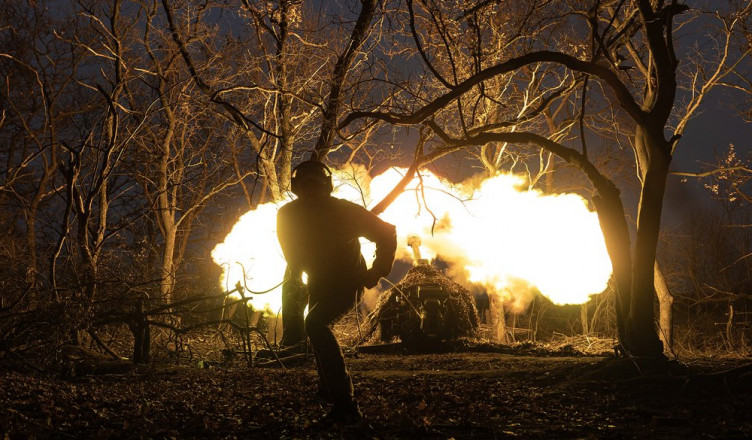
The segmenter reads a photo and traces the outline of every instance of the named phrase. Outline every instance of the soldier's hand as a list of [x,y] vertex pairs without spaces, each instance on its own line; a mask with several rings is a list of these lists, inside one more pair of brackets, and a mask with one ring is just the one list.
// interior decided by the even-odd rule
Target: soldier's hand
[[381,276],[379,272],[373,268],[369,269],[363,274],[361,284],[368,289],[370,289],[376,286],[381,278]]

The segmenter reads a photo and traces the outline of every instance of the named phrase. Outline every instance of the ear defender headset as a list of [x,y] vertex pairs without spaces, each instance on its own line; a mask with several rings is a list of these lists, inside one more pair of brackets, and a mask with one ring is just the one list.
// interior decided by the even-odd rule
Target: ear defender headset
[[299,197],[306,187],[316,186],[330,195],[333,191],[332,172],[329,167],[319,161],[313,160],[309,160],[303,162],[294,168],[291,175],[291,192]]

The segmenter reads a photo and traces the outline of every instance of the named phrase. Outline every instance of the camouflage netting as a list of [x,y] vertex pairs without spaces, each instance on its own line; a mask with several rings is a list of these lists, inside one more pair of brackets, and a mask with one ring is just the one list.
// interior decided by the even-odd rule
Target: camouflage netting
[[[428,338],[421,329],[421,320],[419,314],[420,304],[418,293],[420,286],[439,286],[449,296],[443,303],[444,339],[451,339],[463,337],[477,337],[479,321],[473,296],[463,287],[450,279],[439,270],[429,265],[422,265],[411,268],[403,279],[393,288],[381,294],[375,308],[369,316],[367,339],[373,340],[372,335],[380,333],[382,342],[388,342],[392,335],[397,336],[407,345],[424,343]],[[385,324],[389,327],[385,334]]]

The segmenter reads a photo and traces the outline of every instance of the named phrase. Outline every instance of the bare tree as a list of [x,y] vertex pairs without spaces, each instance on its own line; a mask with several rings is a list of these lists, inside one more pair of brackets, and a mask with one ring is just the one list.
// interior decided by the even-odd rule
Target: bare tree
[[[176,282],[176,272],[183,258],[194,223],[202,211],[213,198],[246,177],[250,173],[232,170],[232,158],[236,152],[232,136],[228,136],[228,123],[216,115],[183,67],[178,50],[172,48],[172,37],[154,24],[157,19],[158,2],[152,1],[143,5],[147,18],[142,37],[135,44],[144,50],[133,49],[134,59],[130,61],[146,74],[142,78],[141,85],[128,88],[133,108],[146,119],[144,127],[135,139],[139,147],[130,164],[135,177],[139,182],[159,231],[160,245],[156,277],[160,280],[160,299],[167,303],[171,301]],[[134,55],[139,52],[145,54],[142,58]]]
[[[33,285],[41,281],[38,235],[41,205],[53,194],[60,150],[59,135],[69,121],[61,110],[72,98],[73,79],[69,75],[84,56],[79,52],[68,52],[68,46],[44,30],[54,24],[54,19],[44,12],[45,4],[23,4],[5,3],[2,8],[3,20],[13,32],[4,33],[0,58],[4,79],[1,93],[3,108],[3,136],[2,147],[3,168],[0,192],[7,207],[14,206],[25,225],[19,233],[24,234],[28,253],[26,260],[27,282]],[[18,229],[13,220],[8,225],[10,231]]]
[[253,3],[244,1],[236,11],[221,3],[206,6],[203,11],[216,8],[238,15],[242,38],[249,39],[245,44],[233,41],[238,50],[233,67],[243,66],[248,75],[229,75],[236,71],[231,69],[219,73],[211,71],[210,64],[196,53],[195,35],[183,32],[182,22],[204,23],[208,20],[199,10],[194,17],[181,12],[170,1],[162,1],[173,38],[194,81],[201,91],[237,125],[252,148],[252,158],[256,161],[258,174],[273,200],[279,200],[288,186],[293,159],[308,153],[323,160],[335,147],[335,128],[354,61],[363,57],[362,46],[368,38],[376,10],[376,1],[363,0],[352,29],[340,28],[336,20],[347,20],[334,15],[332,22],[324,21],[328,11],[318,11],[304,3],[284,0]]
[[[548,2],[545,6],[533,1],[523,3],[528,12],[523,17],[541,14],[552,27],[550,42],[540,42],[502,62],[463,71],[454,81],[447,81],[437,69],[430,69],[447,90],[437,95],[425,95],[425,105],[415,106],[408,112],[372,111],[351,114],[341,124],[345,125],[365,117],[403,125],[421,124],[430,128],[444,145],[418,157],[429,158],[475,145],[500,142],[536,145],[549,151],[581,170],[589,179],[597,196],[592,197],[599,216],[614,270],[614,278],[618,293],[617,314],[620,340],[626,351],[636,356],[661,357],[663,350],[655,329],[653,305],[656,296],[654,284],[654,265],[666,180],[671,159],[684,128],[680,123],[667,138],[678,88],[677,81],[678,60],[674,46],[675,17],[688,11],[688,6],[674,2],[638,0],[594,2]],[[628,118],[633,128],[630,141],[636,162],[640,190],[634,249],[631,244],[627,219],[617,187],[594,163],[583,132],[577,149],[531,131],[507,131],[487,124],[475,126],[463,100],[491,80],[541,63],[546,63],[585,76],[580,111],[584,114],[587,105],[611,104]],[[730,12],[723,18],[730,28],[749,17],[750,8],[748,4],[743,10]],[[747,56],[748,51],[740,51],[733,59],[721,58],[722,70],[731,69]],[[492,16],[499,6],[485,1],[476,10]],[[591,81],[604,88],[599,100],[588,86]],[[432,2],[420,2],[430,15],[437,6]],[[460,123],[452,125],[445,122],[447,117]],[[589,32],[582,32],[582,23]],[[714,85],[711,77],[707,87]],[[583,97],[590,91],[590,98]]]

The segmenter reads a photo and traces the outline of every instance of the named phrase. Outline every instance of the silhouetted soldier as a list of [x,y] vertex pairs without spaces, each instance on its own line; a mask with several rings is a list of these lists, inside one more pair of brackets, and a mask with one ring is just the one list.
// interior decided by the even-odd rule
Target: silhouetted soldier
[[[331,171],[322,162],[308,161],[300,164],[292,173],[291,190],[299,198],[282,207],[277,216],[278,237],[288,265],[290,279],[299,282],[304,271],[308,276],[309,312],[305,319],[305,329],[316,357],[321,389],[334,405],[327,417],[328,421],[352,423],[360,419],[360,412],[354,398],[352,382],[346,368],[340,347],[332,331],[333,324],[355,307],[365,288],[372,288],[391,271],[396,247],[396,228],[360,206],[331,196],[333,189]],[[371,268],[367,269],[360,247],[360,236],[376,243],[376,258]]]

